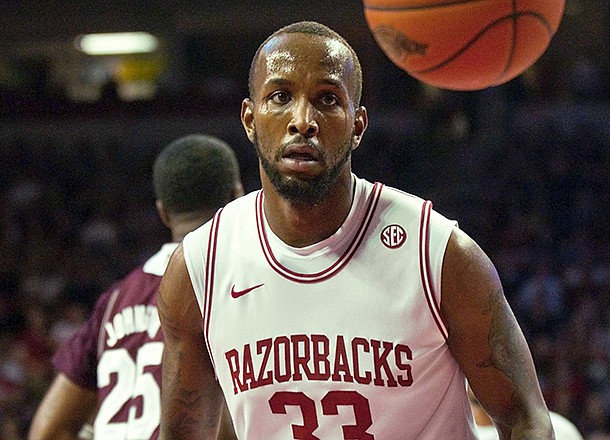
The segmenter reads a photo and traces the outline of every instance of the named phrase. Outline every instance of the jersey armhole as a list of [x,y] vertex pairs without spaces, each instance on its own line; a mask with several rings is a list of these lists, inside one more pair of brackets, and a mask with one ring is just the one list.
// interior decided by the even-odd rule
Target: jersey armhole
[[[442,316],[440,304],[441,298],[441,284],[442,264],[446,248],[452,229],[451,225],[455,226],[456,222],[452,222],[445,227],[441,229],[440,233],[435,232],[434,242],[435,248],[431,250],[431,220],[434,213],[432,209],[432,202],[426,200],[422,206],[419,233],[419,257],[420,277],[424,293],[429,310],[439,331],[445,340],[448,338],[448,330],[445,322]],[[435,261],[431,261],[431,253],[434,260]]]
[[[183,243],[185,261],[189,274],[195,295],[201,314],[201,327],[208,353],[216,376],[216,380],[218,380],[214,356],[210,344],[209,334],[213,301],[215,268],[216,262],[216,254],[218,243],[218,227],[223,208],[220,208],[211,220],[208,235],[207,245],[201,247],[205,255],[199,255],[200,259],[191,253],[196,251],[190,249],[190,241],[198,239],[196,237],[187,235]],[[201,267],[195,267],[195,261],[201,261]],[[200,274],[197,276],[198,270]]]

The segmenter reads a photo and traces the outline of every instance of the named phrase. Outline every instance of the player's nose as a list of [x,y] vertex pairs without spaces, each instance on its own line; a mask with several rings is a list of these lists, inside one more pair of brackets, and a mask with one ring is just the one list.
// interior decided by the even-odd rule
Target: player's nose
[[300,134],[307,137],[312,137],[318,134],[319,127],[315,117],[315,108],[311,103],[304,99],[296,102],[294,106],[291,119],[288,125],[288,130],[290,135]]

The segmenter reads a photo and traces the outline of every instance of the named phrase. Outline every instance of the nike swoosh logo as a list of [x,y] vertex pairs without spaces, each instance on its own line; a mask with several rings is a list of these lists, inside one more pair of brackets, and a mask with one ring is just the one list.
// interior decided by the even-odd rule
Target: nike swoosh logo
[[253,290],[258,288],[264,285],[264,283],[257,285],[241,290],[235,290],[235,285],[232,286],[231,290],[231,294],[232,298],[238,298],[247,294]]

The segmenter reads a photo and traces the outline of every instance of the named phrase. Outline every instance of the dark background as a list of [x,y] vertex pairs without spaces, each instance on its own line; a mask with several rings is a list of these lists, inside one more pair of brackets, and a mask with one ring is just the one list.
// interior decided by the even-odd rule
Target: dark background
[[[54,373],[48,361],[56,346],[83,320],[98,294],[150,255],[169,237],[156,216],[149,171],[157,151],[177,137],[191,132],[208,132],[225,138],[237,151],[247,191],[259,188],[257,158],[239,123],[239,106],[247,91],[247,74],[252,54],[267,35],[289,22],[309,19],[320,21],[341,33],[360,55],[364,76],[363,103],[370,113],[370,127],[360,148],[354,153],[354,170],[360,176],[383,182],[432,200],[440,212],[459,221],[462,228],[479,242],[498,267],[509,300],[528,338],[549,407],[573,420],[588,439],[610,439],[610,204],[610,4],[605,0],[568,0],[562,24],[545,55],[529,70],[508,84],[477,92],[450,92],[422,85],[394,66],[376,45],[366,25],[360,1],[133,1],[0,1],[0,440],[24,438],[30,418]],[[162,48],[152,56],[88,57],[74,49],[74,38],[85,32],[148,31],[160,38]]]

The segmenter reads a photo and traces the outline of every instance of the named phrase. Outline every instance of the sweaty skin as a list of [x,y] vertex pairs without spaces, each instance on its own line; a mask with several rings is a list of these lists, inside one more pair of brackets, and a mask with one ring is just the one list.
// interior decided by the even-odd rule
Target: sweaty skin
[[[332,235],[344,221],[352,204],[351,151],[357,148],[368,125],[367,109],[354,103],[354,64],[350,52],[344,45],[328,38],[297,33],[279,36],[268,43],[259,57],[254,82],[256,92],[242,104],[242,122],[249,139],[256,147],[260,159],[261,179],[265,193],[265,210],[271,229],[289,245],[300,247],[315,243]],[[298,148],[300,153],[309,153],[310,159],[304,159],[291,155],[291,148]],[[312,195],[309,199],[290,198],[289,193],[304,193]]]

